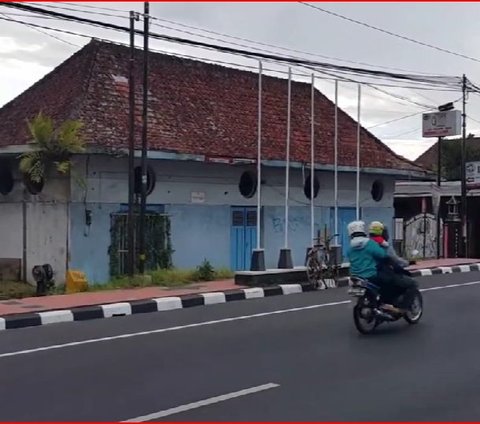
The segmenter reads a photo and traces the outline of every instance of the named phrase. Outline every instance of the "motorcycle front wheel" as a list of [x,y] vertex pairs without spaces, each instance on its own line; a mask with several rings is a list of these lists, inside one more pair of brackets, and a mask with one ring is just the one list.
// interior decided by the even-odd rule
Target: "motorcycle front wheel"
[[404,318],[406,322],[412,325],[417,324],[420,320],[423,314],[423,299],[420,291],[416,290],[412,297],[412,301],[409,310],[405,313]]
[[378,324],[377,317],[375,316],[374,309],[370,306],[365,305],[365,298],[360,298],[353,310],[353,314],[354,322],[355,326],[360,333],[366,335],[371,334],[375,329]]

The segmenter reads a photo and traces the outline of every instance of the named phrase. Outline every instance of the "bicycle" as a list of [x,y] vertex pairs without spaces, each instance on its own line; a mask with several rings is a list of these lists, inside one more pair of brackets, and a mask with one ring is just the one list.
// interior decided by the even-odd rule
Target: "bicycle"
[[333,239],[339,236],[337,233],[329,237],[325,237],[325,243],[322,243],[320,235],[314,239],[314,244],[307,254],[306,262],[307,274],[308,281],[316,288],[327,289],[336,287],[336,282],[338,274],[338,266],[332,263],[330,255],[331,253],[331,248],[330,246]]

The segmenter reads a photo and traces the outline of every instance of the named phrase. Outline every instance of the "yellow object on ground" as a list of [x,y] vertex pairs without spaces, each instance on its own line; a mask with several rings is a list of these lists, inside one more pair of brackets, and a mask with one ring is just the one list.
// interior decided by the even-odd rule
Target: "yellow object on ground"
[[85,273],[81,271],[73,270],[68,270],[66,275],[65,290],[67,294],[87,291],[88,287],[88,282]]

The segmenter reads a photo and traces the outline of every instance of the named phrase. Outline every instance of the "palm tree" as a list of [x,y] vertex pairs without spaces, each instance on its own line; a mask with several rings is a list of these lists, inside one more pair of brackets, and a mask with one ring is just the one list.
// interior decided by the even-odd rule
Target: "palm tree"
[[85,152],[85,143],[79,132],[84,124],[76,120],[69,120],[65,121],[56,129],[52,119],[44,115],[40,112],[31,122],[27,121],[28,127],[33,140],[30,144],[34,149],[21,155],[20,160],[19,168],[29,182],[42,187],[49,170],[52,166],[58,173],[65,175],[69,173],[72,166],[71,155]]

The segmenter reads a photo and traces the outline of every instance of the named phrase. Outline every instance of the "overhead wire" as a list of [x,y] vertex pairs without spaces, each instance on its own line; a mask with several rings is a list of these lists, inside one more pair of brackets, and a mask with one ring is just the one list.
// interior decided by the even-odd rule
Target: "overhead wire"
[[[150,36],[155,39],[172,42],[224,52],[241,55],[245,57],[277,60],[277,61],[294,65],[303,65],[307,64],[318,68],[334,70],[341,73],[354,73],[358,75],[371,76],[407,81],[414,81],[418,83],[425,83],[442,86],[449,85],[452,87],[459,84],[460,80],[458,77],[449,77],[437,76],[428,78],[424,76],[411,74],[402,74],[383,71],[374,71],[366,69],[313,61],[301,58],[298,59],[275,55],[242,50],[178,37],[169,36],[161,34],[151,33]],[[129,31],[129,28],[118,25],[52,11],[40,8],[17,3],[1,3],[2,6],[37,12],[41,14],[44,14],[62,17],[68,20],[101,27],[123,32]],[[134,30],[138,34],[143,34],[142,30]]]
[[307,2],[299,1],[298,3],[316,10],[336,17],[383,33],[410,42],[442,52],[457,56],[462,58],[480,63],[480,59],[460,53],[427,43],[381,28],[346,16],[323,8],[315,5],[313,5]]

